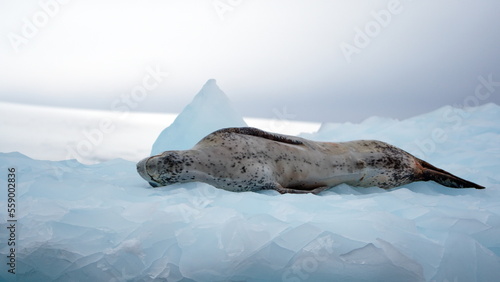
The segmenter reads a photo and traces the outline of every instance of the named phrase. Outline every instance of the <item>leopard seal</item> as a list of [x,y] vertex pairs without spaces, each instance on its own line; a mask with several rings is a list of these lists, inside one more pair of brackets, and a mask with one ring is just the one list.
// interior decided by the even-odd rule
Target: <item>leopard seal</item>
[[434,181],[448,187],[485,189],[484,187],[460,178],[434,166],[394,146],[380,141],[364,140],[334,143],[330,142],[317,142],[298,137],[272,133],[249,127],[221,129],[206,136],[190,150],[176,151],[167,151],[161,154],[146,158],[137,163],[137,172],[154,187],[190,182],[204,182],[219,188],[235,192],[274,189],[281,193],[317,193],[334,186],[344,183],[352,186],[369,187],[376,186],[387,189],[418,181]]

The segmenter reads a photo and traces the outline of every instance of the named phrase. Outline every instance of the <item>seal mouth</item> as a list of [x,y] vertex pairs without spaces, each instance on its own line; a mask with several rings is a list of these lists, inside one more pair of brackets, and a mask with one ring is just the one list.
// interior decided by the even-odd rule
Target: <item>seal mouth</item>
[[147,158],[146,158],[138,162],[136,166],[137,168],[137,170],[140,176],[147,181],[153,187],[158,187],[163,186],[156,181],[153,178],[149,173],[147,169],[147,164],[149,160],[156,156],[152,156]]

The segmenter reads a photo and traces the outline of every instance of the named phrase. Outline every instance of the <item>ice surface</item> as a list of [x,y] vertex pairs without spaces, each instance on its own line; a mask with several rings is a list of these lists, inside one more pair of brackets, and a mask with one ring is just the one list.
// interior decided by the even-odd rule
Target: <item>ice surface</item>
[[184,150],[189,149],[195,145],[200,139],[212,132],[219,129],[229,127],[238,127],[247,126],[241,115],[233,108],[229,100],[225,94],[217,85],[215,79],[209,79],[190,104],[186,106],[183,110],[171,125],[163,130],[154,143],[152,148],[151,155],[156,155],[168,150]]
[[[73,161],[36,160],[19,153],[0,153],[0,186],[5,191],[0,193],[1,241],[6,241],[6,171],[10,166],[17,169],[17,211],[16,278],[6,271],[7,244],[0,245],[0,280],[39,281],[405,281],[497,281],[500,273],[500,106],[489,104],[478,108],[460,109],[446,107],[424,115],[401,121],[373,117],[360,124],[324,124],[319,132],[302,136],[318,140],[340,141],[356,139],[379,139],[395,144],[457,175],[486,186],[485,190],[447,188],[432,182],[414,183],[388,191],[377,188],[358,188],[340,185],[318,195],[281,195],[273,191],[232,193],[200,183],[194,183],[153,189],[135,172],[135,162],[119,159],[88,165]],[[208,113],[205,103],[211,106],[216,97],[204,102],[190,104],[191,117],[196,118],[193,112]],[[117,142],[115,150],[133,150],[133,144]],[[26,152],[33,151],[40,144],[33,137],[34,144],[24,143]],[[200,115],[207,123],[218,124],[218,119],[211,120],[211,115]],[[170,134],[184,133],[188,129],[180,128]],[[189,130],[201,130],[199,123]],[[190,122],[184,121],[180,125],[189,126]]]

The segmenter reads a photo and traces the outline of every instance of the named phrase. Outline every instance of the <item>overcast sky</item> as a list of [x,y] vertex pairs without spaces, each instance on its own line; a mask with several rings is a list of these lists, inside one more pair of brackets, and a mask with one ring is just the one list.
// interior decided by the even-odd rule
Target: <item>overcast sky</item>
[[500,101],[500,0],[433,1],[429,0],[374,1],[362,0],[315,1],[283,0],[220,0],[136,1],[120,0],[104,1],[50,0],[16,1],[0,0],[0,35],[0,101],[87,108],[115,109],[124,102],[133,111],[180,112],[209,78],[215,78],[220,88],[229,96],[237,110],[245,116],[336,122],[350,121],[357,122],[374,115],[401,119],[427,112],[445,105],[474,105]]

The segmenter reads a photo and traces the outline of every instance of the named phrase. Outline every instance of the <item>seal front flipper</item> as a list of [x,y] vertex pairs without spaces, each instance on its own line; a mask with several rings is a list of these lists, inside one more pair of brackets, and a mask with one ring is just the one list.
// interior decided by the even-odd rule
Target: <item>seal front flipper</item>
[[274,188],[274,190],[275,190],[282,194],[288,193],[295,194],[308,194],[306,193],[318,194],[321,192],[330,188],[329,186],[324,186],[315,188],[311,190],[304,190],[289,188],[285,188],[280,185],[281,184],[276,184]]
[[160,187],[162,186],[154,182],[149,181],[151,182],[147,182],[151,185],[150,186],[154,188]]
[[458,177],[444,170],[438,168],[422,160],[418,159],[418,162],[421,167],[421,173],[417,176],[418,180],[427,181],[434,181],[442,185],[453,188],[466,188],[485,189],[485,187]]

